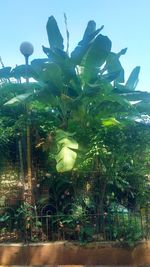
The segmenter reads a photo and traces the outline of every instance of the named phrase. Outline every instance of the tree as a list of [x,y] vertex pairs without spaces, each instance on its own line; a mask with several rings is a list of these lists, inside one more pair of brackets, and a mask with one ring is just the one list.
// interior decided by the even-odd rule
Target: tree
[[[25,65],[19,66],[12,70],[10,69],[3,70],[1,77],[2,81],[0,92],[8,95],[2,100],[3,110],[14,107],[18,115],[15,124],[17,131],[21,132],[25,121],[30,119],[33,129],[32,134],[38,141],[36,145],[32,137],[32,143],[40,148],[40,145],[48,148],[54,146],[50,151],[52,159],[56,161],[56,170],[59,172],[73,171],[81,170],[83,167],[81,163],[87,160],[92,150],[92,157],[88,163],[89,168],[96,171],[102,178],[101,183],[106,177],[111,177],[110,173],[112,169],[109,163],[104,167],[103,161],[107,162],[110,154],[115,152],[107,149],[104,141],[106,132],[114,134],[110,129],[115,128],[119,129],[124,127],[129,123],[134,123],[138,120],[144,120],[144,116],[149,114],[149,104],[150,94],[146,92],[135,91],[138,79],[140,68],[138,67],[134,68],[126,83],[124,80],[124,71],[119,58],[127,52],[126,48],[117,53],[111,51],[111,41],[108,37],[101,34],[103,26],[97,30],[95,21],[89,21],[84,33],[83,38],[78,44],[71,54],[68,53],[68,44],[66,52],[64,49],[64,42],[55,19],[52,15],[47,22],[47,31],[50,48],[42,47],[47,58],[33,60],[28,70],[28,75],[33,78],[35,82],[27,86],[20,81],[25,74]],[[27,102],[30,110],[30,118],[25,116],[24,111],[24,103]],[[11,81],[12,77],[18,80],[16,84]],[[96,138],[99,145],[97,149],[94,143]],[[104,168],[108,173],[104,176]],[[43,122],[45,114],[47,119]],[[23,124],[20,124],[21,117]]]

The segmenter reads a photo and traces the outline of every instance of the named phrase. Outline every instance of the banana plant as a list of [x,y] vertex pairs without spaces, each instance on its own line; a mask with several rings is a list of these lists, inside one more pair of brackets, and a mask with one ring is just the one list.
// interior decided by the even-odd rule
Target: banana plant
[[[140,70],[139,66],[134,69],[126,83],[124,77],[124,70],[119,59],[127,52],[126,48],[117,53],[111,52],[112,42],[108,37],[101,34],[103,26],[97,29],[95,21],[89,21],[86,28],[82,39],[70,54],[65,50],[64,41],[55,19],[52,15],[48,20],[46,27],[50,47],[42,47],[46,57],[41,59],[34,59],[29,67],[28,76],[34,79],[34,83],[29,85],[22,94],[23,89],[4,103],[5,106],[22,105],[26,101],[30,104],[35,100],[46,103],[50,107],[51,113],[55,119],[54,125],[56,130],[55,137],[57,148],[57,152],[55,157],[56,161],[56,168],[58,172],[63,172],[68,171],[74,168],[78,154],[78,149],[79,145],[76,139],[76,134],[74,131],[74,124],[78,127],[87,127],[92,128],[94,124],[105,127],[122,124],[127,120],[132,120],[141,114],[150,112],[148,108],[144,110],[144,102],[149,108],[150,94],[146,92],[135,91]],[[18,66],[12,70],[6,70],[10,73],[9,77],[13,77],[18,80],[24,76],[24,66]],[[16,87],[15,83],[7,84],[12,88]],[[3,84],[0,89],[0,93],[5,89]],[[20,83],[20,88],[24,87],[24,83]],[[75,133],[72,139],[72,133]],[[0,76],[1,79],[5,77]]]

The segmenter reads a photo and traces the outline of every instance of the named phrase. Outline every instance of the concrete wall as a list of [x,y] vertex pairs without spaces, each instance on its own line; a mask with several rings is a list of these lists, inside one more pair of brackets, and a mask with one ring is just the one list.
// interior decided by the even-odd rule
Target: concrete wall
[[85,264],[90,265],[142,265],[150,266],[150,242],[142,243],[138,245],[133,249],[128,249],[117,247],[113,244],[103,243],[104,244],[96,243],[92,243],[85,246],[80,246],[72,243],[64,242],[55,242],[53,243],[29,244],[28,245],[18,244],[0,244],[0,265],[51,265],[55,264],[68,265],[81,265]]

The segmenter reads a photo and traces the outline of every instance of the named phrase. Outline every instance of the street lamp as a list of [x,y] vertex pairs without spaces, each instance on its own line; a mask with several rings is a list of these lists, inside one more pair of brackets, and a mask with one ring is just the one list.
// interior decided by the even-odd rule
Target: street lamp
[[26,71],[26,83],[29,83],[29,79],[27,74],[29,62],[29,56],[31,56],[33,54],[34,50],[34,48],[32,44],[28,42],[23,42],[20,46],[20,52],[24,55],[25,59]]
[[[26,153],[27,157],[27,198],[25,197],[28,204],[32,204],[32,178],[31,161],[31,149],[30,132],[30,123],[27,123],[26,133],[27,149]],[[20,50],[23,55],[24,55],[25,59],[25,72],[26,84],[30,83],[29,82],[28,73],[29,60],[29,56],[33,54],[34,49],[32,44],[28,42],[23,42],[20,46]],[[28,116],[29,116],[29,112],[30,114],[27,104],[26,107],[26,111]]]

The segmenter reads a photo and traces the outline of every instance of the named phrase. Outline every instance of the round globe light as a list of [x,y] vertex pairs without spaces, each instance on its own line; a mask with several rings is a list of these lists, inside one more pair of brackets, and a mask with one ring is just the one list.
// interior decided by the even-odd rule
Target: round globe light
[[22,54],[26,57],[28,57],[33,54],[34,49],[32,44],[28,42],[23,42],[20,46],[20,50]]

